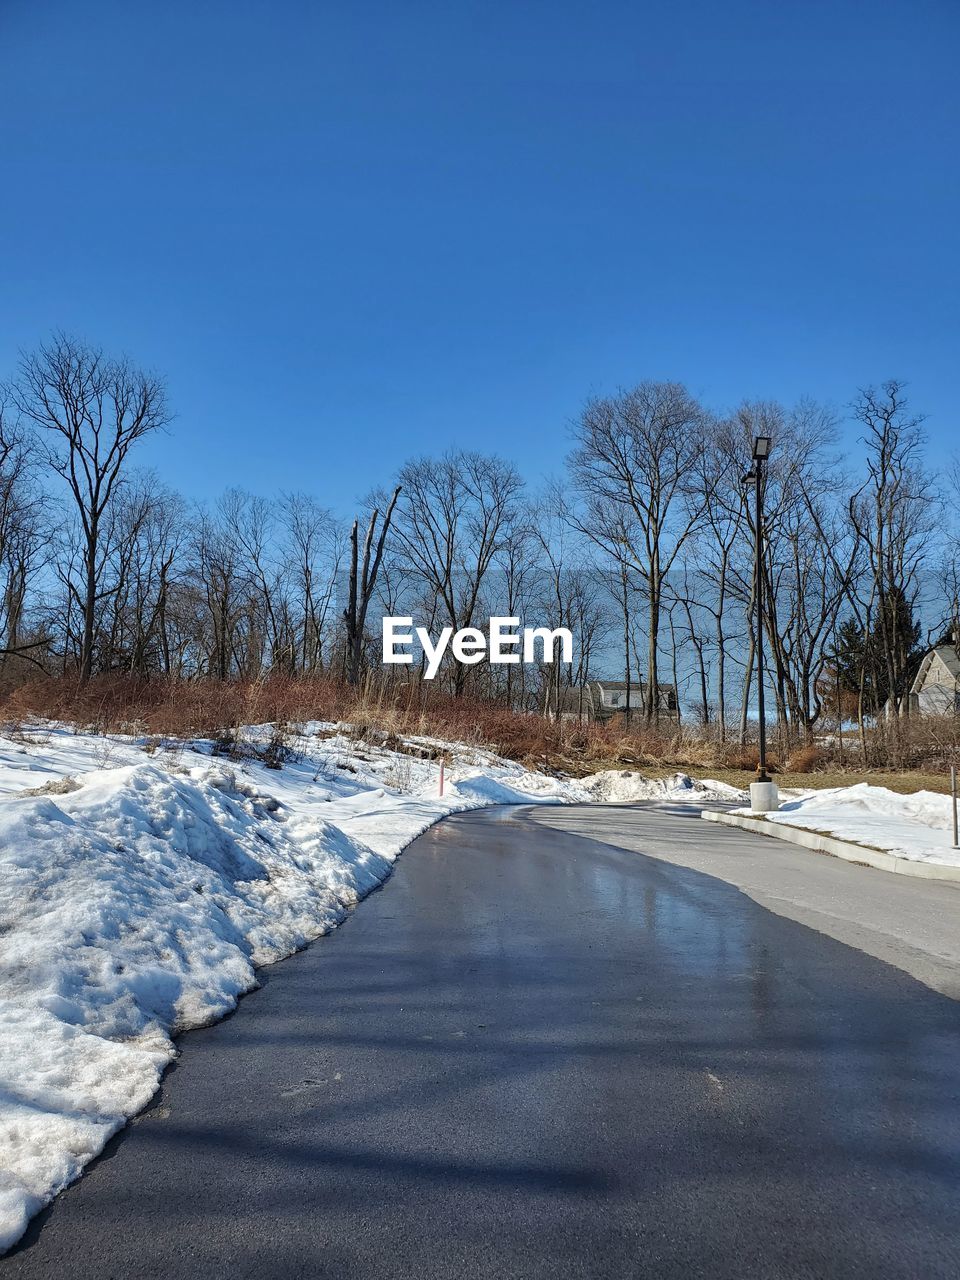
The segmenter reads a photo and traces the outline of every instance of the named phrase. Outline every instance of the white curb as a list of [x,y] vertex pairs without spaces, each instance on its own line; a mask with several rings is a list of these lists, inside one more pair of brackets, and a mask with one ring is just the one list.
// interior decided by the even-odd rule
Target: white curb
[[716,822],[790,842],[818,852],[893,873],[923,878],[960,882],[960,866],[946,865],[915,861],[806,829],[740,814],[703,809],[700,816],[705,820]]

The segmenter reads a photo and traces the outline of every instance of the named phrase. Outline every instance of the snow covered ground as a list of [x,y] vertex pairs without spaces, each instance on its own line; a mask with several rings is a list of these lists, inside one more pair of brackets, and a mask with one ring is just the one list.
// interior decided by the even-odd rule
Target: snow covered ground
[[681,772],[664,779],[649,779],[636,772],[611,770],[597,773],[583,780],[581,784],[590,799],[610,803],[629,803],[641,801],[700,804],[713,802],[742,803],[747,793],[717,780],[697,780]]
[[926,791],[905,795],[864,783],[847,787],[808,791],[784,801],[779,811],[765,815],[769,821],[808,829],[886,852],[905,859],[949,865],[960,865],[960,852],[952,847],[952,800],[947,796]]
[[[720,784],[695,784],[685,775],[655,783],[635,774],[601,773],[583,783],[549,777],[481,751],[426,739],[406,739],[407,751],[446,752],[446,795],[438,797],[439,762],[359,742],[328,725],[314,724],[294,741],[295,755],[275,771],[256,759],[215,758],[209,742],[158,744],[131,738],[108,738],[42,725],[0,740],[0,1253],[19,1239],[29,1218],[78,1174],[118,1128],[148,1102],[175,1050],[171,1036],[223,1017],[256,982],[255,967],[280,959],[334,927],[365,894],[384,880],[401,850],[437,819],[453,811],[497,803],[743,798]],[[263,746],[270,732],[265,728],[245,730],[243,740]]]

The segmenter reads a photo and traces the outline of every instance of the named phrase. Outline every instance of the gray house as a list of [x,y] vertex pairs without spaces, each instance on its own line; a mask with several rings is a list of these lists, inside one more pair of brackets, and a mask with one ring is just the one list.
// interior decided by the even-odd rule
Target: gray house
[[960,654],[955,644],[938,646],[925,655],[909,692],[910,713],[920,715],[960,714]]
[[[614,680],[594,680],[577,687],[560,689],[560,718],[564,720],[604,722],[629,710],[634,715],[642,714],[646,685],[641,681],[632,681],[628,694],[626,681]],[[661,715],[676,716],[678,703],[674,685],[660,683],[658,687],[658,710]],[[556,712],[556,692],[551,688],[548,695],[548,712],[553,716]]]

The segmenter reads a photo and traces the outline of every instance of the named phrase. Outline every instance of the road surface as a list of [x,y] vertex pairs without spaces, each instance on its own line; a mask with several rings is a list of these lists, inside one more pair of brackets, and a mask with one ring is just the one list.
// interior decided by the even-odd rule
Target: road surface
[[646,808],[596,808],[479,811],[444,821],[408,848],[391,879],[333,934],[264,973],[264,983],[227,1022],[189,1035],[155,1102],[29,1230],[21,1246],[0,1263],[0,1280],[17,1278],[380,1277],[711,1277],[952,1278],[960,1273],[960,1005],[943,993],[957,977],[958,887],[887,876],[738,831]]

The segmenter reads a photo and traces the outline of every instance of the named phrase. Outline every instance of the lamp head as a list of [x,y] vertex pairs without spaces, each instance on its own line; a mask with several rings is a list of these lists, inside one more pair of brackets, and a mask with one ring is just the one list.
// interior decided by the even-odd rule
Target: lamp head
[[759,461],[764,461],[769,457],[772,441],[771,436],[757,436],[754,442],[753,459]]

